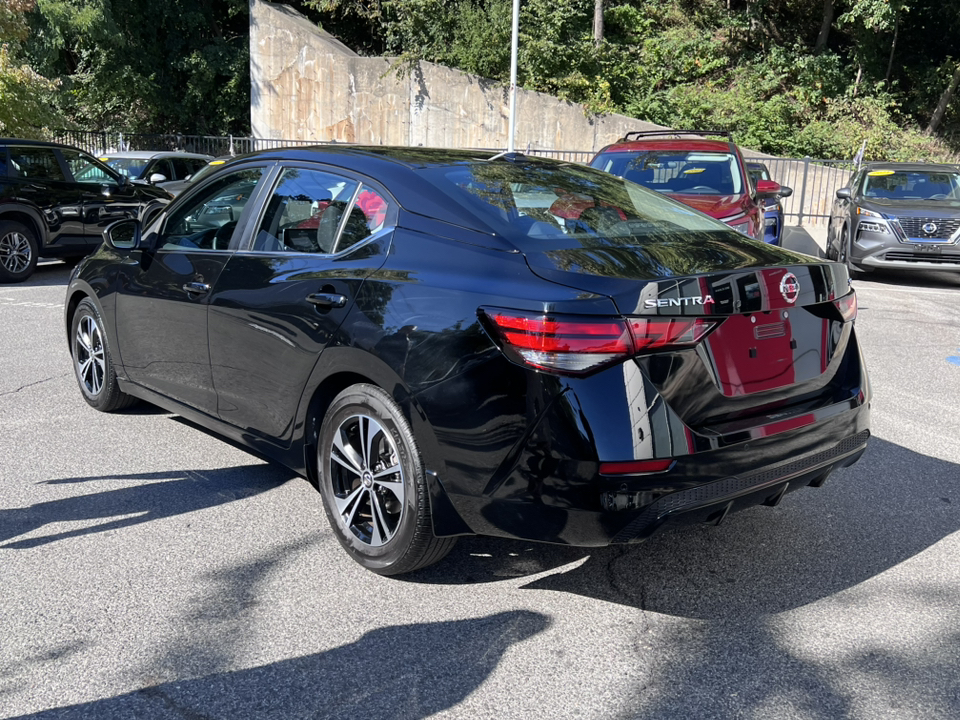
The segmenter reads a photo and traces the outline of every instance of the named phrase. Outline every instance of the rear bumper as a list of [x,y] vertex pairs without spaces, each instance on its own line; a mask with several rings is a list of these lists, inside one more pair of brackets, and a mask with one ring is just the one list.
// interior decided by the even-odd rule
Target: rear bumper
[[[833,471],[854,464],[865,450],[869,437],[869,405],[864,401],[804,428],[682,457],[668,473],[636,477],[608,478],[597,475],[577,483],[569,476],[565,482],[555,477],[540,482],[541,493],[538,498],[451,497],[475,533],[586,547],[641,542],[665,526],[707,522],[717,524],[733,512],[757,505],[777,505],[786,493],[807,486],[820,487]],[[566,484],[565,502],[544,492],[549,483]],[[577,463],[579,472],[586,475],[586,463]]]
[[758,505],[776,506],[787,492],[808,486],[820,487],[834,470],[854,464],[864,452],[870,433],[865,430],[856,435],[845,439],[833,447],[808,456],[737,476],[733,476],[665,496],[644,508],[610,540],[612,544],[642,541],[666,524],[721,523],[730,512]]

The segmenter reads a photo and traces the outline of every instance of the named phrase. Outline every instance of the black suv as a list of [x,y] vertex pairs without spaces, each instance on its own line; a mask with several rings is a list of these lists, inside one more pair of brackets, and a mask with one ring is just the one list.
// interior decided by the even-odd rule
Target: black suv
[[113,221],[126,217],[144,218],[163,207],[173,197],[165,190],[143,185],[136,185],[80,149],[55,143],[14,139],[0,139],[0,283],[20,282],[31,276],[39,257],[61,258],[68,262],[82,258],[101,242],[103,229]]

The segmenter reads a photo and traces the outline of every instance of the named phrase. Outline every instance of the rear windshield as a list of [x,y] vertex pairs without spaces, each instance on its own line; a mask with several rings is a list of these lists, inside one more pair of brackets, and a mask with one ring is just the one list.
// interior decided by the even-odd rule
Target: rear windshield
[[744,192],[743,183],[736,156],[731,153],[708,152],[660,151],[641,152],[634,151],[626,153],[602,153],[590,164],[596,168],[664,193],[698,195],[737,195]]
[[501,161],[488,163],[425,168],[422,172],[437,189],[500,235],[513,241],[524,251],[609,244],[624,245],[690,239],[694,236],[714,239],[740,236],[726,225],[673,200],[612,175],[581,166]]
[[862,195],[869,198],[917,200],[960,200],[960,173],[945,171],[909,171],[875,170],[865,173],[863,182]]

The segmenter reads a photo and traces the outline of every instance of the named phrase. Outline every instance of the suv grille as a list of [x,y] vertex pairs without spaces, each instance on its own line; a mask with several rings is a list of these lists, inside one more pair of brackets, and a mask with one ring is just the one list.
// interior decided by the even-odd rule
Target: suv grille
[[[915,217],[898,217],[899,223],[907,238],[925,240],[948,240],[960,227],[960,218],[937,218]],[[932,233],[925,232],[922,227],[929,223],[937,227]]]

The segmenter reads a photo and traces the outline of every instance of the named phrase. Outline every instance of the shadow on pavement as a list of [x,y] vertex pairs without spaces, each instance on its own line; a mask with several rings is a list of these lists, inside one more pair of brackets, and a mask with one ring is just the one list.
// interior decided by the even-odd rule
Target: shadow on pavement
[[46,260],[38,263],[34,272],[26,281],[7,287],[42,286],[67,286],[72,268],[63,262],[58,260]]
[[[113,480],[139,483],[133,486],[49,501],[22,508],[0,508],[0,549],[19,549],[32,548],[67,538],[88,535],[135,525],[223,504],[268,491],[281,485],[295,475],[276,465],[254,465],[199,471],[186,471],[59,479],[46,481],[51,485]],[[92,521],[103,521],[98,524],[73,530],[15,540],[20,536],[37,532],[48,525],[63,522]]]
[[799,226],[784,226],[781,243],[784,248],[816,257],[824,259],[823,240],[818,241],[810,231],[820,234],[818,230],[809,229]]
[[487,582],[542,573],[582,560],[576,567],[532,580],[525,588],[570,593],[678,617],[708,619],[735,617],[755,618],[800,607],[859,584],[907,560],[960,529],[960,495],[956,483],[960,468],[955,464],[926,456],[874,437],[859,464],[834,474],[823,489],[805,488],[787,496],[779,508],[755,508],[730,516],[722,526],[702,526],[661,532],[643,544],[592,549],[562,547],[487,538],[464,538],[445,561],[406,578],[413,582],[463,584]]
[[20,720],[78,720],[82,718],[247,718],[287,720],[294,718],[394,719],[427,717],[457,705],[484,683],[499,664],[504,654],[513,646],[547,629],[551,620],[541,613],[519,610],[472,619],[385,627],[369,631],[356,641],[328,651],[259,667],[156,685],[112,698],[20,716]]

